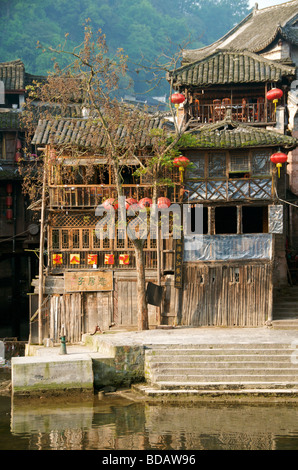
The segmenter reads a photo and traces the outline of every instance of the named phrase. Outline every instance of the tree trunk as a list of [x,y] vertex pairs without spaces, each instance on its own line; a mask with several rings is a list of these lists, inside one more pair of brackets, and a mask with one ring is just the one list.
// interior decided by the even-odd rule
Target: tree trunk
[[148,312],[148,307],[146,297],[146,291],[145,268],[144,253],[143,248],[144,244],[144,240],[134,240],[135,255],[136,261],[137,285],[137,310],[138,330],[140,331],[149,329]]

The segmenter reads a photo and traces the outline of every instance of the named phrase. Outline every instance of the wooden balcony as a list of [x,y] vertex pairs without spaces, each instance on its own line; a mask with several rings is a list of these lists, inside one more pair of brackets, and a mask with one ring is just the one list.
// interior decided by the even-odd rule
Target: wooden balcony
[[194,119],[196,122],[204,124],[217,122],[222,120],[229,114],[232,120],[253,125],[274,124],[276,121],[274,106],[271,102],[266,103],[262,100],[254,103],[249,103],[245,102],[241,103],[232,103],[226,104],[221,101],[223,100],[213,100],[213,102],[208,104],[200,104],[197,99],[193,104],[189,106],[187,111],[191,119]]
[[[114,185],[63,185],[59,186],[49,186],[49,205],[50,209],[58,209],[56,208],[70,209],[95,208],[108,198],[113,198],[117,199],[117,191]],[[123,192],[123,196],[133,198],[139,201],[140,199],[152,196],[152,186],[146,185],[122,185]],[[169,196],[169,192],[171,192],[171,201],[176,203],[178,196],[178,189],[175,187],[162,189],[160,191],[160,196]]]

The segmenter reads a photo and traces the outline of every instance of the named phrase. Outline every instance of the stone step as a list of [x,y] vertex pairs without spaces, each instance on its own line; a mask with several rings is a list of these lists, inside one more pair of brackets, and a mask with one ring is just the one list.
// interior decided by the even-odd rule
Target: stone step
[[223,347],[212,347],[208,348],[204,347],[193,348],[185,348],[181,349],[181,346],[174,348],[168,348],[149,350],[145,351],[145,356],[151,359],[156,357],[165,356],[172,356],[176,357],[189,356],[203,356],[201,355],[216,356],[229,355],[236,356],[245,356],[249,355],[265,357],[279,355],[290,356],[294,349],[291,345],[287,345],[284,347],[275,347],[271,346],[267,348],[253,348],[255,347],[248,348],[243,345],[243,348]]
[[282,319],[280,318],[272,321],[272,325],[273,329],[283,329],[294,330],[298,330],[298,320],[288,319]]
[[170,357],[162,357],[159,361],[151,360],[149,366],[151,368],[166,368],[170,366],[177,368],[198,367],[202,368],[205,367],[212,367],[220,369],[231,367],[243,367],[247,368],[256,367],[265,367],[263,368],[278,367],[283,368],[293,366],[289,357],[283,357],[277,361],[272,360],[268,360],[265,362],[262,360],[256,361],[255,358],[247,360],[242,356],[239,361],[238,358],[231,358],[224,356],[219,357],[214,356],[209,359],[208,357],[202,357],[202,360],[196,356],[190,356],[186,362],[184,358],[178,357],[175,361]]
[[251,361],[247,362],[241,361],[215,361],[215,357],[212,361],[196,361],[198,360],[190,361],[175,361],[175,363],[168,358],[168,360],[157,362],[151,361],[149,367],[153,370],[168,370],[166,369],[184,370],[197,368],[198,369],[207,369],[209,368],[222,370],[231,369],[244,369],[249,370],[261,368],[262,370],[275,369],[286,369],[288,368],[292,370],[296,368],[298,371],[298,365],[292,364],[290,360],[288,360],[281,362],[269,361],[265,362],[261,361]]
[[298,382],[292,382],[286,384],[282,382],[248,381],[237,382],[227,381],[216,381],[212,382],[208,381],[199,383],[197,382],[182,382],[178,384],[172,381],[161,381],[157,384],[155,384],[153,388],[161,390],[187,390],[185,389],[192,390],[241,390],[249,388],[254,390],[275,389],[282,389],[289,390],[298,389]]
[[243,389],[247,385],[256,390],[266,388],[298,388],[298,364],[292,359],[297,347],[292,344],[273,344],[269,343],[259,344],[236,343],[238,344],[214,344],[177,346],[168,346],[145,350],[146,372],[146,378],[148,385],[161,389],[174,388],[178,390],[191,389],[203,390],[220,389]]
[[261,374],[252,374],[248,373],[248,374],[237,375],[219,374],[218,375],[214,374],[210,375],[202,374],[186,374],[176,375],[170,374],[168,377],[167,374],[158,375],[154,376],[152,382],[157,384],[166,383],[171,382],[169,383],[181,384],[183,383],[188,384],[211,383],[227,382],[236,383],[240,383],[240,384],[244,382],[249,383],[261,382],[268,383],[284,383],[282,384],[296,383],[298,387],[298,375],[294,375],[268,374],[265,376]]
[[[298,398],[298,388],[294,385],[286,389],[283,384],[260,384],[244,384],[236,388],[234,384],[223,383],[221,384],[202,384],[202,387],[195,387],[178,388],[174,385],[167,388],[168,384],[165,385],[165,388],[159,388],[148,385],[140,384],[133,385],[132,389],[144,396],[158,398],[177,398],[190,397],[192,398],[196,396],[201,397],[229,397],[248,395],[250,398],[254,396],[275,396],[286,397],[291,396],[292,399],[295,394]],[[251,385],[257,385],[254,387]]]

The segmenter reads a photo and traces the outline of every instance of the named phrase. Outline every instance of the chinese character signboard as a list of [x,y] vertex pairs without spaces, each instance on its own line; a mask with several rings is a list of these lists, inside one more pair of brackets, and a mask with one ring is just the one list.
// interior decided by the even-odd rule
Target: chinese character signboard
[[111,272],[66,272],[64,276],[65,286],[65,292],[69,292],[100,291],[113,291],[113,273]]
[[175,273],[174,284],[175,288],[177,288],[181,289],[183,286],[182,272],[183,268],[183,238],[181,237],[182,238],[176,240],[175,259]]

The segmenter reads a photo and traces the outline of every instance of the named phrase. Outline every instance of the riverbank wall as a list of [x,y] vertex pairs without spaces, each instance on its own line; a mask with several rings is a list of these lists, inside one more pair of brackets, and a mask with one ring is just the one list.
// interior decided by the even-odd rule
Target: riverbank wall
[[31,396],[79,393],[92,394],[96,391],[113,391],[121,389],[130,388],[148,397],[164,398],[176,395],[196,397],[241,394],[298,397],[298,340],[297,331],[278,331],[267,328],[234,328],[175,328],[166,331],[158,330],[150,330],[143,332],[120,332],[90,335],[83,335],[81,345],[67,345],[67,353],[63,354],[59,345],[48,347],[27,345],[24,358],[12,358],[12,392],[14,396]]

